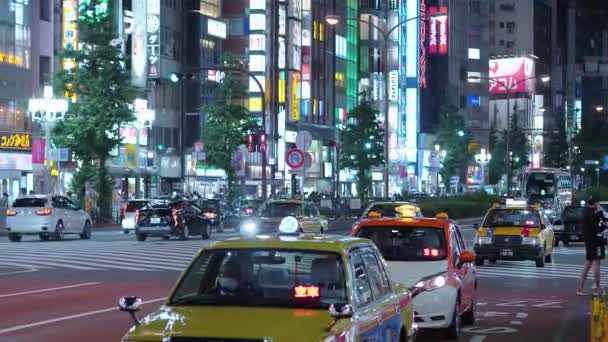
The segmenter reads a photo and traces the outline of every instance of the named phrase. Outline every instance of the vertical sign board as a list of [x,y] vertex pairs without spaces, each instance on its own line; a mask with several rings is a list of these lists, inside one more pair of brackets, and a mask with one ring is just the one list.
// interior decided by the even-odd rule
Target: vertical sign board
[[439,18],[439,54],[444,55],[448,53],[448,6],[441,6],[439,11],[443,14]]
[[420,50],[419,63],[420,67],[419,78],[419,88],[426,88],[427,85],[426,70],[427,59],[426,56],[426,7],[425,0],[421,0],[420,2],[419,17],[420,22],[419,29],[419,42]]
[[448,52],[448,6],[430,6],[429,9],[429,54],[435,54],[446,55]]
[[291,97],[292,97],[291,101],[292,109],[291,111],[292,113],[291,117],[292,121],[299,121],[300,117],[300,109],[298,91],[298,79],[299,75],[296,71],[292,75]]
[[438,10],[438,6],[430,6],[429,9],[429,37],[428,50],[429,54],[437,54],[438,48],[437,22],[437,18],[436,14]]
[[[78,41],[77,20],[78,22],[78,0],[63,0],[62,35],[63,33],[62,42],[63,50],[73,50],[77,49]],[[65,58],[63,61],[63,69],[68,70],[74,68],[74,60]]]
[[394,70],[389,72],[389,100],[393,101],[397,101],[398,99],[398,71]]
[[146,4],[146,0],[133,0],[132,4],[133,8],[133,17],[131,49],[132,50],[131,59],[131,81],[133,86],[140,87],[146,87],[146,69],[147,63],[146,42],[147,38],[146,34],[147,30]]
[[160,0],[147,0],[147,37],[146,41],[147,59],[147,76],[150,78],[160,78]]

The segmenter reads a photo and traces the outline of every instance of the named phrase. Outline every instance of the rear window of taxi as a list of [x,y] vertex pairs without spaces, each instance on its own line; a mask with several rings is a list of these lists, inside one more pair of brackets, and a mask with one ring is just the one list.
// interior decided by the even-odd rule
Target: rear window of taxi
[[372,240],[379,249],[387,261],[433,261],[446,259],[447,251],[444,230],[440,228],[417,227],[362,227],[357,234],[358,237],[366,238]]
[[539,227],[541,224],[541,218],[538,210],[528,209],[495,208],[490,211],[486,217],[483,224],[484,227],[519,227],[523,226],[532,227]]

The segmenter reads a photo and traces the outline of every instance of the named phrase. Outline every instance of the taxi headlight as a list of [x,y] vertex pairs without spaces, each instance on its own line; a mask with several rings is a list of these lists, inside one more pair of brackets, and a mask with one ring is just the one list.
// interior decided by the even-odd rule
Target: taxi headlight
[[492,243],[492,238],[490,237],[477,237],[475,241],[475,243],[479,245],[490,244]]
[[447,278],[445,273],[440,274],[424,278],[423,278],[414,285],[415,288],[421,289],[425,291],[432,291],[444,287],[447,282]]
[[540,245],[540,238],[536,237],[523,237],[522,240],[522,244],[527,245],[531,245],[533,246]]

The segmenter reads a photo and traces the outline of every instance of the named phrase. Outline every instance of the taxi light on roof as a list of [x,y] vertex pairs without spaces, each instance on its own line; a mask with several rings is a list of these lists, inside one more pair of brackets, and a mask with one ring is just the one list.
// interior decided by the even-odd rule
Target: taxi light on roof
[[511,206],[517,206],[519,205],[524,206],[528,203],[524,200],[519,200],[511,199],[507,199],[506,201],[506,205]]
[[395,210],[398,214],[399,213],[402,218],[412,218],[416,216],[417,207],[410,205],[402,205],[397,207],[396,206]]
[[444,212],[439,212],[441,213],[436,214],[436,218],[439,219],[448,219],[449,217],[449,215],[448,214]]
[[298,286],[294,286],[294,298],[299,299],[304,299],[308,298],[312,299],[316,299],[320,297],[320,290],[319,286],[312,285],[308,286],[300,285],[296,285]]

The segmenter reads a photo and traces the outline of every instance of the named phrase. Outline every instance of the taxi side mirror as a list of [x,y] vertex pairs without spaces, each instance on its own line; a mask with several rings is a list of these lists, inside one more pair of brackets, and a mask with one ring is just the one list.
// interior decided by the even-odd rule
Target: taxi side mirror
[[140,323],[135,314],[135,312],[138,312],[143,302],[142,302],[141,298],[133,296],[122,297],[119,301],[119,307],[120,311],[128,312],[135,325],[139,325]]
[[464,264],[465,263],[470,263],[474,262],[476,258],[476,254],[473,252],[465,250],[466,251],[462,251],[459,257],[460,263]]

